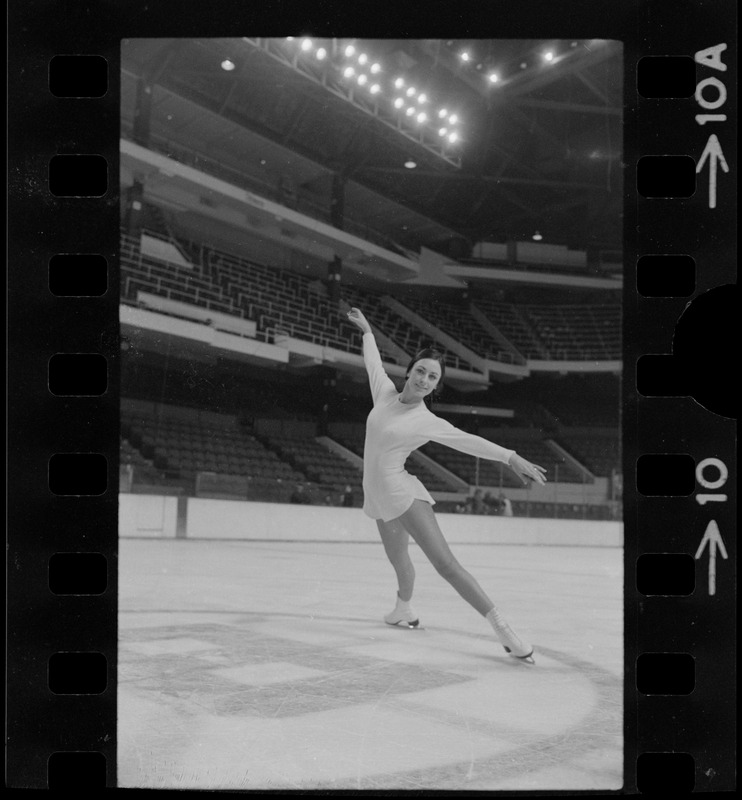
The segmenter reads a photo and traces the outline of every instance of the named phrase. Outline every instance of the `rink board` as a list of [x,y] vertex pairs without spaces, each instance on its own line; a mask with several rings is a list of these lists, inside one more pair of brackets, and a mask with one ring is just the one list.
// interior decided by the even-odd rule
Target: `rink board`
[[[168,496],[121,494],[119,498],[119,535],[124,538],[135,537],[287,541],[320,541],[361,542],[378,541],[377,525],[357,508],[341,508],[195,498],[181,499],[180,518],[177,498]],[[464,515],[441,513],[436,516],[449,543],[622,547],[623,543],[623,524],[619,521],[609,521]]]

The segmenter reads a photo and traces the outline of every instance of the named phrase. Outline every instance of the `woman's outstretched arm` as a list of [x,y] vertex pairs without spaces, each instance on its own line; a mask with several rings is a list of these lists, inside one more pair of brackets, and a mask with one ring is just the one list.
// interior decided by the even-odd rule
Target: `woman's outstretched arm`
[[497,461],[507,464],[525,485],[530,480],[541,485],[545,485],[545,469],[539,465],[533,464],[520,456],[514,451],[503,447],[480,436],[462,431],[447,421],[432,415],[428,427],[423,433],[428,439],[476,457]]
[[355,325],[361,330],[363,334],[372,332],[370,325],[360,309],[353,307],[347,314],[349,321]]
[[370,325],[360,309],[354,307],[347,314],[349,321],[356,325],[361,331],[363,335],[363,355],[374,404],[383,392],[396,392],[396,388],[384,369],[382,359],[377,347],[373,333]]

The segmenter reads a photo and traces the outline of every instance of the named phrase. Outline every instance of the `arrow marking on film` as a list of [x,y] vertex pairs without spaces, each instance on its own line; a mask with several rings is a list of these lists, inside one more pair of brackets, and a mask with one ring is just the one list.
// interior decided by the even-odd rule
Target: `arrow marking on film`
[[717,162],[724,172],[729,172],[729,168],[724,158],[719,140],[715,134],[711,134],[707,142],[696,168],[696,173],[700,173],[704,166],[705,161],[708,159],[709,165],[709,208],[716,208]]
[[700,558],[707,544],[709,548],[709,595],[714,595],[716,591],[716,551],[717,546],[724,560],[728,558],[726,550],[717,524],[715,520],[711,520],[708,525],[699,547],[695,555],[696,561]]

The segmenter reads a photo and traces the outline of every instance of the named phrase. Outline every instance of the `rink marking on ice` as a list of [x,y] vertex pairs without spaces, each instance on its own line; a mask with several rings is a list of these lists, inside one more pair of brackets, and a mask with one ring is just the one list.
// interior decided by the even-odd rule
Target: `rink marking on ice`
[[[596,788],[619,788],[605,785],[606,773],[621,775],[616,753],[620,751],[621,679],[590,661],[557,650],[536,646],[542,664],[528,667],[494,648],[488,653],[492,638],[443,626],[424,633],[406,632],[383,636],[392,629],[368,618],[276,612],[204,611],[204,625],[180,624],[182,611],[151,610],[120,613],[172,615],[175,625],[124,630],[122,646],[149,660],[155,674],[137,684],[137,689],[155,693],[162,688],[162,673],[171,681],[161,699],[165,703],[176,701],[183,711],[190,705],[232,718],[246,714],[286,720],[331,709],[352,711],[360,703],[371,703],[415,715],[453,730],[460,729],[462,736],[506,737],[515,747],[489,756],[473,755],[459,762],[373,775],[356,773],[354,785],[360,788],[489,788],[508,780],[521,781],[527,789],[529,774],[537,784],[537,774],[561,769],[571,763],[588,785],[592,780]],[[585,679],[595,691],[595,703],[577,723],[548,735],[510,725],[506,720],[495,721],[418,702],[414,695],[483,681],[481,665],[493,666],[493,681],[501,671],[524,670],[526,684],[554,674],[554,664]],[[302,662],[302,667],[318,673],[304,679],[298,673],[272,685],[235,686],[230,666],[214,664],[214,650],[224,650],[235,664],[247,652],[261,666],[269,671],[272,664]],[[439,663],[422,664],[435,645],[435,632],[483,644],[464,654],[471,666],[455,671]],[[292,637],[310,622],[329,632],[329,641],[320,646]],[[597,775],[590,765],[590,753],[609,752],[609,765]],[[222,618],[232,616],[233,626],[211,626],[207,619],[216,613]],[[402,658],[390,659],[373,651],[380,644],[387,653],[392,642]],[[137,648],[131,637],[155,649]],[[187,613],[192,621],[200,613],[189,608]],[[281,637],[281,619],[288,638]]]

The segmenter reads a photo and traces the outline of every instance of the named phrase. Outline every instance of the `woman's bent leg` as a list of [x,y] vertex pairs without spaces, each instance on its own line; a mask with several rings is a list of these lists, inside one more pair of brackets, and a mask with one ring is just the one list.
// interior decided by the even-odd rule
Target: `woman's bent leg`
[[415,500],[410,508],[398,519],[420,547],[440,575],[451,584],[458,593],[484,617],[494,608],[494,604],[486,594],[476,580],[457,560],[451,551],[441,531],[430,504],[421,500]]
[[415,578],[415,571],[408,552],[409,534],[397,519],[387,523],[377,519],[377,525],[386,554],[396,573],[398,584],[398,596],[403,601],[409,602],[413,593]]

